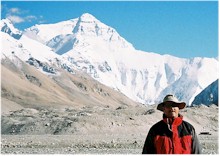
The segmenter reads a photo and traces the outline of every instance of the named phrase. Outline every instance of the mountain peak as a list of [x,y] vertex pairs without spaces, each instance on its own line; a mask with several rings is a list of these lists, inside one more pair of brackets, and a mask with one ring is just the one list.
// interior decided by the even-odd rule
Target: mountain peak
[[79,20],[82,22],[89,22],[90,23],[91,22],[98,21],[94,16],[88,13],[85,13],[83,14],[79,17]]
[[104,24],[97,19],[92,15],[88,13],[85,13],[83,14],[79,17],[75,27],[74,26],[73,33],[78,34],[76,33],[85,34],[90,36],[94,36],[98,35],[98,31],[101,31],[101,27],[103,29],[108,29],[108,26]]

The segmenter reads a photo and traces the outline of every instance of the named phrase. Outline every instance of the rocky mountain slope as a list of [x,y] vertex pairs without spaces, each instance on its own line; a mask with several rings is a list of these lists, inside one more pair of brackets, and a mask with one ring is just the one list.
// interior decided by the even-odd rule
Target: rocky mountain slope
[[[33,108],[44,107],[63,108],[69,106],[76,108],[87,106],[106,106],[115,108],[123,105],[134,106],[138,104],[129,99],[125,96],[105,86],[91,78],[86,74],[81,72],[75,71],[75,74],[71,74],[63,70],[58,69],[54,68],[54,69],[59,70],[59,76],[49,76],[44,74],[39,71],[34,67],[22,61],[18,57],[14,56],[13,60],[7,58],[2,61],[2,73],[2,92],[1,90],[2,98],[2,111],[9,110],[9,106],[14,109],[18,108],[27,107]],[[10,103],[16,106],[14,108],[7,103]]]

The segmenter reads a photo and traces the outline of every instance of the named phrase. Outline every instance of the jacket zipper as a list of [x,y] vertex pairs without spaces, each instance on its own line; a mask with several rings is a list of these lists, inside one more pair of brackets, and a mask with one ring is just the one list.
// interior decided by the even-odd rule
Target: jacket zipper
[[174,154],[174,149],[173,138],[173,134],[172,127],[169,122],[169,119],[167,117],[167,124],[168,128],[172,133],[172,135],[170,139],[171,143],[171,150],[170,148],[171,153],[169,154]]

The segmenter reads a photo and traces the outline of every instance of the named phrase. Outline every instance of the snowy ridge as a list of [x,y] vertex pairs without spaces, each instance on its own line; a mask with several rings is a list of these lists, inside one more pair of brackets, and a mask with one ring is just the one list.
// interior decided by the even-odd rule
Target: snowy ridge
[[[219,64],[218,60],[211,58],[201,58],[183,59],[168,55],[161,55],[137,50],[128,42],[118,34],[116,30],[102,23],[93,16],[87,13],[78,18],[53,24],[36,25],[25,30],[24,34],[19,41],[8,42],[7,37],[4,37],[4,53],[11,54],[11,51],[16,51],[16,55],[26,62],[30,57],[30,55],[34,58],[52,65],[57,64],[57,60],[68,67],[68,70],[72,71],[76,69],[86,72],[98,81],[121,92],[133,100],[146,104],[152,104],[160,102],[166,94],[170,93],[174,94],[189,105],[191,104],[195,96],[199,93],[206,87],[218,78]],[[20,42],[23,46],[23,50],[17,46]],[[24,48],[28,50],[28,52],[24,54]],[[210,74],[206,74],[208,70]]]
[[12,23],[9,19],[2,19],[0,23],[1,32],[4,32],[8,34],[14,38],[16,39],[20,39],[20,38],[22,34],[22,32],[15,28],[14,27]]
[[1,59],[9,58],[10,59],[14,61],[19,66],[19,62],[18,58],[29,64],[34,66],[39,70],[48,75],[49,74],[55,74],[59,75],[59,72],[54,68],[56,67],[64,69],[70,72],[70,73],[74,73],[74,66],[73,66],[67,61],[61,58],[63,57],[53,52],[51,48],[48,47],[37,41],[33,40],[29,38],[24,35],[23,34],[19,40],[15,39],[8,34],[1,32],[2,42],[2,48]]
[[54,24],[48,24],[36,25],[29,28],[24,31],[24,35],[28,36],[28,37],[38,41],[42,43],[47,44],[45,43],[58,35],[56,34],[60,34],[60,33],[64,35],[71,34],[73,29],[73,27],[75,27],[77,21],[73,19],[74,20],[72,20],[61,22]]

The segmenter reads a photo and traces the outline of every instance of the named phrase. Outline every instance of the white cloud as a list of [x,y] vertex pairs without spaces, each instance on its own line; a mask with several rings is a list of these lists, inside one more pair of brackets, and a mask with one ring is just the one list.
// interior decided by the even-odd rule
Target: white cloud
[[[6,18],[10,19],[12,23],[16,24],[17,23],[30,22],[34,22],[32,21],[38,20],[38,17],[34,16],[35,15],[26,15],[30,12],[27,10],[22,10],[18,8],[12,8],[8,9],[7,7],[7,11]],[[43,17],[42,16],[39,17],[42,21]]]
[[26,16],[25,19],[26,20],[29,22],[31,22],[33,20],[37,20],[37,17],[32,15],[28,15],[30,16]]
[[42,15],[41,16],[40,14],[38,23],[41,24],[46,22],[46,19],[45,21]]
[[25,21],[23,18],[15,15],[10,15],[6,17],[11,20],[12,23],[21,23]]
[[21,12],[22,11],[18,8],[13,8],[9,9],[9,12],[7,13],[12,14],[20,14]]
[[7,11],[6,18],[10,19],[12,23],[20,23],[25,22],[25,20],[22,16],[18,15],[21,14],[21,10],[18,8],[9,8],[11,9],[7,9]]

